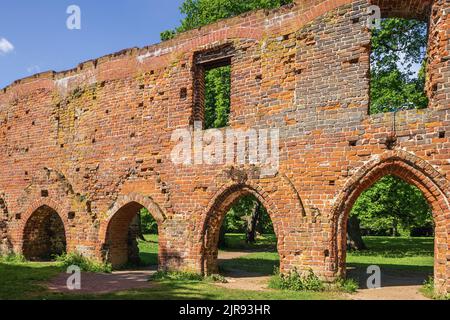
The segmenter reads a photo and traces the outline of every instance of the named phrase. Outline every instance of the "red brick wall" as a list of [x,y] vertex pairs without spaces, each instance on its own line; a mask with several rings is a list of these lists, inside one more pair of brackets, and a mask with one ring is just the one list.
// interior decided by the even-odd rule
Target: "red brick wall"
[[[251,193],[258,197],[271,215],[277,235],[282,272],[293,268],[312,269],[323,278],[332,279],[344,272],[345,251],[343,247],[347,214],[357,196],[384,174],[396,174],[422,190],[433,207],[437,226],[436,241],[435,277],[440,291],[450,291],[449,239],[450,221],[448,202],[449,146],[449,5],[448,1],[427,1],[309,0],[276,10],[249,13],[182,34],[175,39],[142,49],[132,49],[81,64],[76,69],[61,73],[45,73],[19,81],[0,92],[0,193],[8,209],[5,215],[7,237],[17,252],[22,250],[26,222],[37,208],[45,204],[56,210],[64,222],[68,249],[101,258],[108,240],[108,228],[121,218],[121,208],[132,202],[147,207],[158,219],[160,235],[160,267],[212,273],[216,267],[217,235],[224,213],[239,195]],[[194,83],[196,75],[195,57],[197,53],[232,45],[232,78],[230,128],[280,128],[280,171],[274,176],[259,179],[255,166],[182,166],[173,164],[170,157],[174,144],[170,137],[175,129],[186,128],[196,119]],[[368,115],[370,33],[366,26],[367,8],[371,3],[380,5],[384,15],[430,19],[430,30],[427,90],[430,100],[429,109],[391,114]]]

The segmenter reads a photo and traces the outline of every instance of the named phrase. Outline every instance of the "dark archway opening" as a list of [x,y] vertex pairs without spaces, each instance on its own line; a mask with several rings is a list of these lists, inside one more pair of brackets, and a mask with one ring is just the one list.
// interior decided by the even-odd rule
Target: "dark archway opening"
[[381,287],[420,287],[433,276],[434,258],[434,229],[432,209],[422,192],[416,187],[393,175],[388,175],[380,179],[373,185],[362,192],[352,207],[347,228],[347,252],[346,257],[347,275],[357,280],[362,289],[368,288],[368,270],[369,266],[379,266],[381,271]]
[[34,261],[48,261],[53,259],[57,256],[61,255],[66,252],[66,235],[63,221],[55,210],[47,206],[42,206],[33,213],[27,222],[24,231],[23,250],[23,254],[27,260]]
[[105,248],[107,261],[112,264],[113,268],[144,267],[153,267],[157,268],[158,264],[158,226],[155,220],[147,209],[137,202],[131,202],[117,211],[111,219],[108,225]]

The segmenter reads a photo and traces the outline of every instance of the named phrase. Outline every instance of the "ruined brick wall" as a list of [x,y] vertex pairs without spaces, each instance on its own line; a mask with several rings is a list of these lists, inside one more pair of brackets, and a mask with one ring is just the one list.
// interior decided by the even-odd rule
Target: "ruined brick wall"
[[12,252],[11,251],[11,242],[9,238],[8,231],[8,215],[9,217],[8,209],[4,200],[3,201],[4,195],[0,195],[0,255],[7,255]]
[[[43,206],[51,207],[60,215],[65,227],[68,251],[76,251],[99,258],[111,255],[111,246],[116,245],[108,230],[119,230],[115,234],[123,246],[125,225],[131,221],[123,209],[138,204],[149,209],[159,223],[160,241],[160,268],[174,268],[202,272],[216,271],[218,232],[225,213],[237,198],[245,194],[254,194],[268,210],[276,231],[282,272],[296,267],[305,270],[311,268],[323,278],[332,279],[345,273],[345,232],[347,215],[357,197],[378,179],[386,174],[394,174],[421,188],[434,210],[436,229],[435,276],[439,291],[450,289],[449,241],[450,215],[448,200],[449,145],[449,1],[401,0],[308,0],[276,10],[252,12],[183,34],[172,40],[142,49],[131,49],[79,65],[77,69],[59,73],[45,73],[19,81],[0,92],[0,192],[7,207],[7,232],[16,252],[22,252],[26,222]],[[231,104],[230,127],[236,129],[280,129],[280,168],[276,174],[261,177],[258,165],[176,165],[171,160],[171,153],[176,143],[170,139],[174,130],[191,127],[194,121],[202,119],[202,109],[198,102],[198,79],[203,61],[200,57],[213,56],[231,61]],[[427,87],[430,104],[428,109],[369,116],[369,78],[370,32],[367,27],[368,6],[378,4],[384,16],[397,16],[430,20],[429,57]],[[122,260],[123,249],[119,254],[108,258]]]

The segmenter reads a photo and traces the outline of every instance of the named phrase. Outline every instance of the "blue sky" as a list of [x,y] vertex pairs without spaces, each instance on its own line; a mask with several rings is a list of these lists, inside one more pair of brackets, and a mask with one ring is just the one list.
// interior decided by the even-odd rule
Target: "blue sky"
[[[2,0],[0,6],[0,89],[16,80],[40,72],[51,70],[60,71],[73,68],[81,62],[131,47],[140,47],[159,42],[160,32],[178,26],[181,18],[179,10],[182,0],[129,0],[123,1],[109,0],[22,0],[6,1]],[[65,24],[69,16],[66,11],[70,5],[78,5],[81,10],[81,30],[69,30]]]

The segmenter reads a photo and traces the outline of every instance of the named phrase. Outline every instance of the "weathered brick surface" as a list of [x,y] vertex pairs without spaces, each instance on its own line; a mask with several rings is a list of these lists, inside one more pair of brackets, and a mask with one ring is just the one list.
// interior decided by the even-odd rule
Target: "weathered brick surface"
[[[449,1],[401,0],[305,0],[278,10],[252,12],[183,34],[172,40],[142,49],[131,49],[79,65],[77,69],[61,73],[45,73],[19,81],[0,92],[0,195],[0,231],[3,247],[9,242],[17,252],[22,252],[27,235],[27,223],[43,205],[50,207],[59,214],[64,224],[68,251],[76,251],[120,264],[127,259],[126,234],[134,212],[143,206],[148,208],[159,222],[161,267],[206,272],[216,271],[218,232],[225,213],[239,196],[250,193],[255,195],[270,212],[277,235],[282,270],[311,268],[323,278],[332,279],[344,273],[345,255],[344,240],[347,215],[358,195],[384,175],[395,174],[420,188],[434,209],[436,228],[435,275],[439,291],[450,291],[450,221],[448,176],[450,172],[449,153],[449,101],[450,97],[449,40]],[[219,47],[228,55],[231,51],[232,80],[230,128],[280,128],[280,171],[272,177],[259,178],[258,167],[243,165],[182,166],[171,163],[172,131],[192,125],[194,120],[202,119],[202,108],[195,91],[199,57],[205,57]],[[427,86],[430,104],[427,110],[399,112],[395,114],[368,115],[370,33],[366,26],[367,9],[370,4],[379,4],[384,15],[430,20],[429,60]]]

